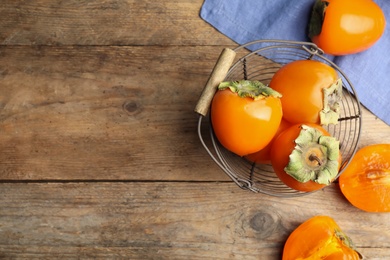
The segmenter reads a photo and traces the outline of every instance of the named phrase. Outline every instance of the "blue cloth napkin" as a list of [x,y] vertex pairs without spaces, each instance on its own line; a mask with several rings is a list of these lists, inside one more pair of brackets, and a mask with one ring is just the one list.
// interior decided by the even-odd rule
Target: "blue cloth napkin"
[[[289,40],[298,41],[310,41],[307,35],[307,26],[314,0],[296,0],[292,1],[278,0],[205,0],[200,11],[200,16],[219,31],[230,38],[238,44],[243,44],[254,40],[269,39]],[[374,0],[382,9],[387,19],[387,25],[384,33],[379,41],[369,49],[363,52],[357,54],[344,56],[330,57],[333,62],[337,64],[350,80],[356,91],[361,103],[383,121],[390,125],[390,31],[389,27],[390,21],[390,0]]]

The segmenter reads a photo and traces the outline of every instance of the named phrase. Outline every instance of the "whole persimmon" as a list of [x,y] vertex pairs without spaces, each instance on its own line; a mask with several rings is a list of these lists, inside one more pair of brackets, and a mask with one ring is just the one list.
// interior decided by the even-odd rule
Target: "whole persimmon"
[[312,10],[312,14],[309,24],[309,36],[313,42],[327,54],[336,55],[343,55],[352,54],[364,51],[368,49],[372,46],[380,39],[384,32],[386,25],[386,18],[381,8],[373,0],[316,0]]
[[322,62],[315,60],[296,60],[282,66],[273,76],[270,82],[269,86],[283,95],[281,99],[283,111],[283,118],[293,124],[305,122],[324,125],[333,124],[337,124],[340,111],[340,104],[342,96],[342,82],[338,75],[337,71],[330,66]]
[[296,124],[290,127],[279,135],[273,143],[271,150],[271,163],[274,171],[281,181],[291,188],[300,191],[308,192],[318,190],[330,184],[336,177],[339,171],[341,161],[341,157],[339,149],[339,141],[328,133],[324,128],[316,124],[306,123],[304,124]]
[[258,81],[241,80],[241,81],[222,82],[218,87],[218,89],[213,98],[211,106],[211,122],[214,133],[220,143],[228,150],[240,156],[248,155],[264,148],[271,141],[278,129],[282,118],[282,107],[280,99],[281,94]]
[[291,123],[283,119],[282,119],[280,123],[279,127],[276,133],[270,143],[265,147],[259,151],[255,152],[244,157],[252,163],[267,164],[271,163],[271,148],[273,144],[273,142],[277,137],[278,135],[291,126]]

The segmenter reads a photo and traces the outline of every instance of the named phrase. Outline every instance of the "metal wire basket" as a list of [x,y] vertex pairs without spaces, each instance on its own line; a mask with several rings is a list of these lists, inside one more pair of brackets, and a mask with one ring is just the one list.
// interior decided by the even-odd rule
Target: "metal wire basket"
[[[240,46],[234,49],[224,48],[209,78],[195,109],[199,115],[198,130],[199,139],[208,153],[218,166],[241,188],[255,192],[281,197],[289,197],[300,196],[310,193],[298,191],[290,188],[280,181],[269,164],[256,164],[232,153],[223,147],[218,141],[214,135],[212,127],[208,119],[208,110],[218,85],[222,81],[228,81],[245,79],[252,80],[259,80],[267,85],[276,71],[283,65],[296,60],[311,59],[320,61],[331,66],[338,72],[343,84],[343,97],[340,107],[340,116],[338,124],[323,127],[331,134],[340,141],[340,151],[343,159],[341,168],[337,177],[343,172],[356,152],[361,132],[361,109],[356,92],[350,81],[340,68],[324,55],[323,51],[312,43],[275,40],[258,40]],[[208,124],[210,138],[204,138],[205,132],[201,124]],[[240,57],[236,58],[238,53]]]

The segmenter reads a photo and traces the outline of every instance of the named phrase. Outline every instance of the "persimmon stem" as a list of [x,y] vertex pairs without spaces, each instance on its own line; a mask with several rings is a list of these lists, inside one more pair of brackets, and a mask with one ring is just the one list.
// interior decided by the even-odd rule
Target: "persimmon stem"
[[317,155],[313,154],[312,154],[309,156],[309,160],[312,161],[316,161],[318,165],[318,166],[322,166],[322,164],[323,164],[321,160]]
[[311,180],[319,184],[323,184],[328,185],[337,176],[339,164],[338,160],[339,158],[339,143],[337,139],[330,136],[326,136],[318,129],[303,124],[301,127],[302,128],[298,136],[295,140],[296,145],[289,157],[289,161],[286,167],[284,168],[285,172],[298,181],[304,183]]

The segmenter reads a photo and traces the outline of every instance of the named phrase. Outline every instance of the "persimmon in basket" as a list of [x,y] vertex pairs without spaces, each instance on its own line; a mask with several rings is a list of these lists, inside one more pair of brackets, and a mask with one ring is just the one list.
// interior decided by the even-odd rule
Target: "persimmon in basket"
[[335,69],[329,65],[316,60],[295,60],[283,66],[273,75],[269,87],[281,93],[282,97],[281,99],[283,111],[283,118],[293,124],[300,123],[313,123],[322,125],[337,124],[339,119],[340,107],[342,96],[342,81]]
[[281,133],[274,141],[271,150],[271,163],[274,170],[279,179],[291,188],[300,191],[308,192],[320,189],[330,184],[335,178],[339,172],[341,160],[341,155],[339,149],[339,141],[328,133],[322,126],[316,124],[306,123],[304,124],[297,124],[293,125]]
[[253,163],[267,164],[271,163],[271,149],[274,141],[278,136],[280,134],[285,130],[291,126],[293,125],[287,121],[283,119],[282,119],[280,123],[279,127],[276,133],[270,143],[265,147],[259,151],[250,154],[244,157],[248,160]]
[[278,129],[282,118],[282,107],[280,99],[281,95],[259,81],[242,80],[238,81],[227,81],[219,84],[218,89],[213,98],[211,106],[211,121],[213,130],[219,142],[228,150],[240,156],[244,156],[262,149],[271,141]]

